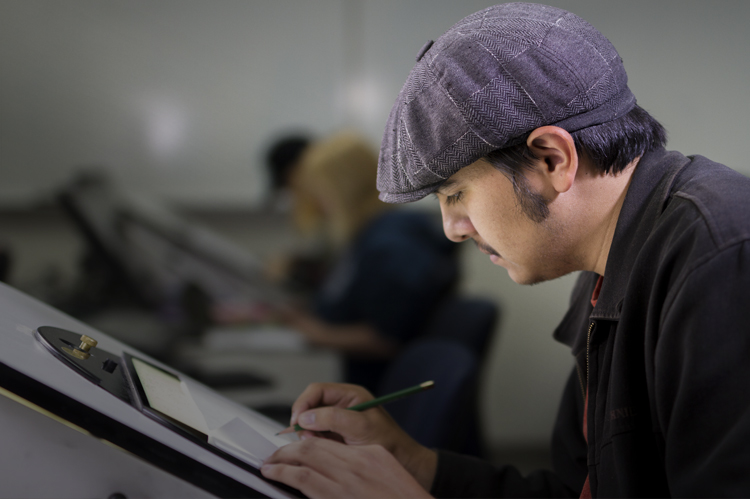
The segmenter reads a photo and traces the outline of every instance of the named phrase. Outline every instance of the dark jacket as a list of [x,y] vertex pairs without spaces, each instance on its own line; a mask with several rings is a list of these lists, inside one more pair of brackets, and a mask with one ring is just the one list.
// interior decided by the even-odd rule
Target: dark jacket
[[[579,496],[588,472],[593,497],[726,496],[750,497],[750,178],[699,156],[687,158],[677,153],[658,150],[644,156],[636,168],[616,228],[597,305],[593,309],[590,300],[598,275],[583,271],[572,292],[571,306],[555,333],[555,338],[571,347],[577,366],[565,389],[553,433],[552,454],[554,472],[540,471],[523,478],[513,467],[497,467],[465,457],[441,452],[433,494],[446,497],[537,496]],[[582,422],[586,385],[588,389],[588,446],[582,435]]]

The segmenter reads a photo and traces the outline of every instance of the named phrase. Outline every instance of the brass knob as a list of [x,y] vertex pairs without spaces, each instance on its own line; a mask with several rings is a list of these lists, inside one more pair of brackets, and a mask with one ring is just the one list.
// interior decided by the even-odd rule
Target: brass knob
[[80,337],[81,342],[77,349],[88,353],[90,349],[97,346],[98,342],[92,338],[85,335],[83,335]]
[[90,356],[91,354],[78,349],[75,349],[63,348],[64,352],[65,351],[74,357],[75,357],[81,360],[87,360]]

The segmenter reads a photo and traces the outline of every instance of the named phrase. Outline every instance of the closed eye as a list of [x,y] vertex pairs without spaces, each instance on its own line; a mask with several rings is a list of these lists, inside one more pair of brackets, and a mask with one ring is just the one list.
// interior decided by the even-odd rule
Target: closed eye
[[446,195],[445,201],[448,206],[453,205],[460,201],[462,197],[463,191],[459,191],[454,194],[447,196]]

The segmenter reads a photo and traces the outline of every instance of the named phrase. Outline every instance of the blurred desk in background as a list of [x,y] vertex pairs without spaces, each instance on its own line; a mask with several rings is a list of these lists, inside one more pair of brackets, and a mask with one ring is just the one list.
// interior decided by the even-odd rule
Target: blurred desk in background
[[[177,344],[174,351],[175,364],[220,392],[226,397],[286,423],[290,414],[291,405],[311,382],[343,382],[343,363],[341,355],[333,351],[309,346],[300,334],[287,328],[268,325],[238,327],[220,327],[208,329],[197,341],[187,341]],[[253,376],[257,377],[258,383],[248,382]],[[245,382],[240,378],[234,383],[234,377],[244,376]]]

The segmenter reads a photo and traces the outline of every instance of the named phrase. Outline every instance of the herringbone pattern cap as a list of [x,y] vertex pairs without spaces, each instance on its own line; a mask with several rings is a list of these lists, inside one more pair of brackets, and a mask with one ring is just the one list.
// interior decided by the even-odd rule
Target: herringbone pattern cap
[[490,7],[464,18],[434,42],[428,43],[421,51],[390,113],[380,151],[377,184],[382,201],[397,203],[415,201],[436,190],[445,179],[492,151],[521,142],[530,131],[545,125],[555,125],[572,132],[609,121],[625,114],[635,106],[635,98],[627,86],[627,76],[620,57],[608,39],[582,18],[563,10],[538,4],[510,3]]

